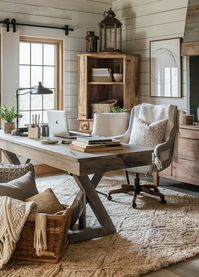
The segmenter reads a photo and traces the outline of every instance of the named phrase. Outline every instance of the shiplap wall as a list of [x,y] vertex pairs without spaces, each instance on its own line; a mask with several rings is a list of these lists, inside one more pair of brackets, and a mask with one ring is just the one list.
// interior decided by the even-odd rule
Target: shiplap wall
[[[179,108],[187,110],[187,83],[185,78],[182,79],[183,97],[181,98],[162,98],[150,97],[150,69],[149,56],[150,58],[149,48],[151,40],[158,40],[179,37],[184,37],[184,32],[188,0],[117,0],[113,2],[113,10],[115,11],[118,18],[123,24],[123,52],[137,53],[141,55],[141,64],[140,87],[140,102],[158,103],[172,103],[178,105]],[[183,69],[183,77],[187,76],[186,75]],[[182,64],[186,64],[186,60],[183,60]]]
[[77,54],[85,51],[85,37],[87,31],[94,31],[98,32],[98,24],[103,17],[102,14],[111,7],[111,0],[41,0],[0,0],[0,20],[4,20],[6,18],[15,18],[17,22],[32,23],[58,26],[63,27],[66,23],[75,30],[69,33],[69,37],[64,35],[64,31],[59,30],[31,27],[26,27],[18,26],[17,28],[22,36],[23,35],[41,37],[47,37],[63,39],[65,43],[64,64],[65,64],[64,71],[64,108],[68,111],[69,125],[70,128],[75,129],[77,125],[76,121],[77,115],[78,76]]

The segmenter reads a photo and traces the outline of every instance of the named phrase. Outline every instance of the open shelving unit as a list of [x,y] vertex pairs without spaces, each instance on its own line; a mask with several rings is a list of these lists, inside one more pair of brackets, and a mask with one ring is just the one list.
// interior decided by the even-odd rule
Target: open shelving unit
[[[117,99],[117,105],[123,108],[129,109],[136,105],[138,101],[138,84],[139,62],[139,55],[130,54],[108,53],[87,53],[78,55],[79,59],[79,87],[78,110],[78,126],[79,131],[87,132],[91,132],[92,128],[92,103],[97,103],[108,100],[113,99]],[[123,73],[123,80],[120,82],[111,81],[94,82],[91,77],[92,72],[92,68],[109,68],[112,73]],[[119,68],[121,72],[117,72]]]

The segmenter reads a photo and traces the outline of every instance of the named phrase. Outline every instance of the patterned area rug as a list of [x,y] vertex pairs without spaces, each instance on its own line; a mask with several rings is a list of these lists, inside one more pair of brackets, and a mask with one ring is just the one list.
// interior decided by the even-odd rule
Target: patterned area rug
[[[131,204],[132,196],[119,194],[114,196],[114,202],[108,200],[102,196],[102,200],[117,229],[116,234],[70,246],[60,263],[56,265],[11,261],[4,269],[0,271],[0,277],[10,276],[15,277],[50,277],[54,276],[63,277],[132,277],[139,276],[147,272],[157,270],[161,268],[197,255],[199,252],[199,218],[198,214],[199,206],[199,198],[191,196],[165,189],[160,190],[165,194],[167,201],[167,205],[161,205],[157,199],[146,196],[139,196],[137,201],[138,209],[132,209]],[[52,187],[54,191],[63,203],[67,203],[71,202],[77,189],[71,176],[61,176],[53,177],[50,182],[45,180],[39,180],[38,185],[40,192],[48,187]],[[121,180],[112,180],[109,178],[104,178],[100,184],[99,189],[106,192],[115,184],[119,185]],[[96,219],[88,208],[88,221],[92,224],[96,223]]]

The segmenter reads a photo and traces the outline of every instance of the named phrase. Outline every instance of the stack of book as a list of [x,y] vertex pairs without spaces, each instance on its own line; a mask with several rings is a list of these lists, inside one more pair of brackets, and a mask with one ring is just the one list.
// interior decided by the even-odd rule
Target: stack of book
[[98,82],[111,82],[112,80],[112,76],[111,69],[109,68],[92,68],[91,75],[91,81]]
[[71,142],[70,147],[74,150],[75,150],[83,152],[102,152],[118,150],[122,150],[123,148],[120,142],[120,141],[111,138],[95,137],[77,137],[77,139]]

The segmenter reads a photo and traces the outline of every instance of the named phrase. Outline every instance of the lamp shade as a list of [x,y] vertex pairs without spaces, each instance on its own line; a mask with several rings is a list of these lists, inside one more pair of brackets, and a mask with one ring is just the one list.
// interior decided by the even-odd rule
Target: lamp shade
[[53,92],[53,91],[43,86],[41,82],[40,81],[37,87],[35,87],[32,91],[31,89],[31,94],[37,95],[42,94],[52,94]]

